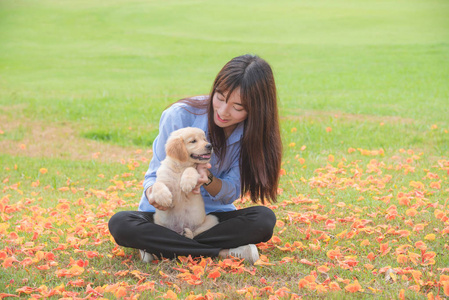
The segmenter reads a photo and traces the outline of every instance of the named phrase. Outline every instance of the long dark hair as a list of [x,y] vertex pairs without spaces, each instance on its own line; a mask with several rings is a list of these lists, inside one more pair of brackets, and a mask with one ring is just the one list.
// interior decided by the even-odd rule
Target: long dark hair
[[224,130],[215,124],[212,100],[216,92],[226,92],[229,97],[235,89],[240,88],[240,95],[243,108],[248,112],[248,116],[244,123],[244,133],[241,142],[240,162],[241,190],[242,195],[249,194],[250,199],[254,202],[276,202],[282,154],[282,143],[280,135],[276,88],[272,69],[266,61],[256,55],[246,55],[235,57],[224,66],[216,77],[208,99],[203,101],[194,101],[190,99],[181,100],[195,107],[203,107],[207,109],[208,117],[209,138],[218,157],[223,160],[226,154],[226,138]]

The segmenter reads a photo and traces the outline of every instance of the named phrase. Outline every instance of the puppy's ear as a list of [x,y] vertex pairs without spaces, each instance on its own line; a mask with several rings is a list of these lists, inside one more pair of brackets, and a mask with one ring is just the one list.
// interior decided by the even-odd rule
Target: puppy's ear
[[173,137],[168,140],[166,146],[166,155],[170,157],[178,160],[182,162],[186,162],[188,159],[188,153],[184,143],[184,140],[180,137]]

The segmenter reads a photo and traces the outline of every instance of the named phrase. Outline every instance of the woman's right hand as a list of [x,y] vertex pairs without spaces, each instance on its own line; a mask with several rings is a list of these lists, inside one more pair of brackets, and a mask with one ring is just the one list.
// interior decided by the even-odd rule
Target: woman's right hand
[[207,170],[211,168],[211,164],[209,163],[204,163],[202,164],[198,164],[196,168],[200,176],[198,179],[198,182],[196,186],[192,191],[195,194],[200,194],[200,188],[203,184],[209,182]]
[[145,192],[147,198],[149,202],[149,204],[156,208],[156,209],[164,211],[168,209],[168,207],[162,206],[156,203],[154,200],[152,193],[152,187],[149,187]]

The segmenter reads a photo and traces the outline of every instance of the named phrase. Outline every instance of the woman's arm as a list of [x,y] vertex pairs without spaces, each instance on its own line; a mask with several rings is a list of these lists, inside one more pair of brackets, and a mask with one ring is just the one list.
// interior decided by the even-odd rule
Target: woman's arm
[[198,173],[199,171],[200,177],[198,180],[198,186],[195,188],[198,188],[198,193],[199,191],[200,186],[203,186],[210,195],[214,197],[215,196],[219,193],[222,187],[222,184],[221,179],[214,177],[212,173],[208,170],[212,166],[208,163],[204,163],[206,164],[199,164],[198,163],[197,168]]
[[222,187],[222,180],[216,177],[208,170],[208,177],[206,182],[204,183],[208,183],[211,179],[212,180],[211,183],[206,186],[205,184],[204,187],[209,194],[214,197],[221,191]]
[[240,189],[241,185],[240,178],[240,169],[237,161],[233,165],[223,169],[211,168],[210,172],[212,173],[213,177],[211,184],[207,186],[202,185],[205,191],[213,202],[218,202],[224,204],[230,204],[236,199],[240,198]]

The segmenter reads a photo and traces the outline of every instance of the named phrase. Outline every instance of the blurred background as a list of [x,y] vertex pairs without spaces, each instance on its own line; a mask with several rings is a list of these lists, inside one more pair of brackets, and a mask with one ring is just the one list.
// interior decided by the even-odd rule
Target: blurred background
[[[271,64],[276,76],[285,142],[306,144],[320,152],[324,146],[344,151],[355,138],[359,146],[388,148],[392,141],[397,141],[400,147],[419,147],[429,141],[423,132],[433,125],[443,131],[449,129],[449,2],[445,0],[407,0],[385,1],[349,0],[209,1],[195,0],[169,1],[115,0],[104,1],[2,0],[0,6],[0,118],[0,143],[4,152],[13,153],[37,129],[70,128],[65,135],[127,147],[150,147],[157,131],[160,114],[167,105],[183,97],[208,93],[214,78],[223,65],[233,57],[247,53],[258,54]],[[440,154],[447,154],[449,137],[444,135],[433,142],[433,149]],[[322,127],[335,127],[336,122],[340,122],[333,141],[322,137]],[[293,127],[302,132],[294,136],[289,133]],[[37,147],[33,153],[53,150]],[[55,156],[72,157],[70,153],[60,153]],[[27,143],[35,144],[46,136]]]

